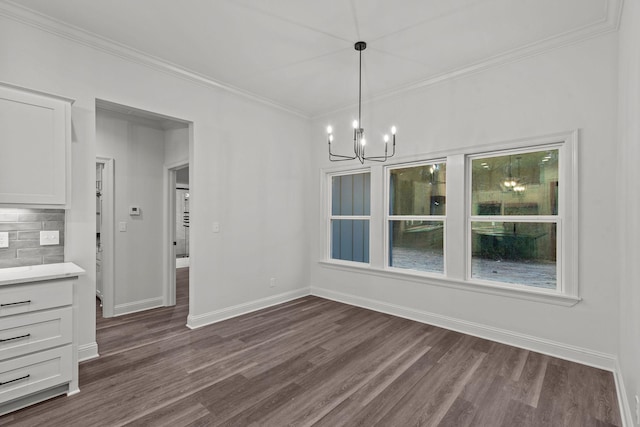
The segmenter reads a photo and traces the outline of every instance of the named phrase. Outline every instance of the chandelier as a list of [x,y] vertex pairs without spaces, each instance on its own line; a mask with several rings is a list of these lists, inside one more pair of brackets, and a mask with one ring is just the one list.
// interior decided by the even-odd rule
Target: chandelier
[[332,153],[332,143],[334,138],[332,126],[327,127],[329,158],[330,161],[342,161],[358,159],[362,165],[366,161],[383,162],[394,156],[395,152],[396,132],[396,127],[392,125],[391,130],[392,150],[390,155],[388,152],[388,146],[390,138],[388,134],[384,135],[383,139],[384,143],[384,155],[368,156],[365,155],[366,141],[364,130],[361,120],[361,99],[362,51],[366,49],[366,42],[360,41],[355,43],[354,47],[359,53],[359,80],[358,103],[358,119],[353,121],[353,143],[354,155],[343,155]]
[[520,162],[521,158],[520,156],[516,157],[517,165],[517,173],[515,176],[512,172],[512,165],[511,156],[509,156],[509,165],[505,169],[505,176],[504,180],[501,184],[503,191],[508,192],[513,192],[517,194],[522,194],[526,189],[526,182],[523,178],[519,177],[520,173]]

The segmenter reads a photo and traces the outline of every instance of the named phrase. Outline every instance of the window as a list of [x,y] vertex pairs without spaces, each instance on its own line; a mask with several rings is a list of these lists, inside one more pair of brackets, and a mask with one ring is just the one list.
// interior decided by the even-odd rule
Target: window
[[550,147],[542,150],[509,152],[501,154],[475,155],[469,158],[471,171],[471,203],[469,219],[471,263],[470,270],[471,279],[508,283],[554,290],[558,288],[558,209],[560,181],[559,176],[559,151],[557,147]]
[[340,169],[325,170],[327,202],[325,265],[341,269],[357,269],[366,264],[368,273],[421,283],[570,306],[578,302],[578,198],[577,131],[455,150],[433,156],[415,156],[397,161],[371,165],[366,169],[355,171]]
[[446,206],[446,163],[438,162],[388,169],[388,215],[387,219],[388,237],[388,266],[391,267],[444,274],[445,269],[444,252],[444,237]]
[[369,263],[370,196],[370,173],[354,173],[330,176],[331,184],[330,230],[331,236],[331,259],[365,263]]

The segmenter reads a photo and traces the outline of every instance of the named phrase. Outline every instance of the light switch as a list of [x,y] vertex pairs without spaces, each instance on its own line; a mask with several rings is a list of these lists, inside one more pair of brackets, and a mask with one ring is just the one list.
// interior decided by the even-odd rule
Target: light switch
[[9,247],[8,232],[0,232],[0,248],[7,248]]
[[127,223],[123,221],[124,222],[119,222],[119,231],[122,232],[126,232],[127,230]]
[[59,243],[59,231],[57,230],[51,230],[49,231],[40,231],[40,245],[58,245]]

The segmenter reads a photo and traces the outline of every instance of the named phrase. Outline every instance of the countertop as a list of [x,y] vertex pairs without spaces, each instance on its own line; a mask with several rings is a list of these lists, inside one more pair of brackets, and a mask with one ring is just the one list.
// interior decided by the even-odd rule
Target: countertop
[[71,262],[60,263],[39,265],[5,268],[0,268],[0,286],[5,285],[33,282],[47,280],[75,277],[86,274],[85,270]]

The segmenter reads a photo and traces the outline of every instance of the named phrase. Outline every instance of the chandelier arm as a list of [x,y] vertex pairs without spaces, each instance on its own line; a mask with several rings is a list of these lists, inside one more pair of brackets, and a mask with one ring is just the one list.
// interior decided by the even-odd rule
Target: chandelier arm
[[[329,145],[329,152],[330,160],[332,161],[336,161],[337,159],[344,160],[352,160],[358,157],[356,156],[348,156],[337,154],[332,153],[331,151],[331,147]],[[333,159],[336,158],[336,160]]]
[[350,157],[337,155],[331,154],[329,160],[332,162],[344,161],[353,160],[357,158],[355,157]]
[[391,156],[378,156],[374,157],[363,157],[361,162],[364,163],[364,161],[380,162],[384,162]]
[[364,160],[379,161],[384,161],[394,156],[395,154],[395,134],[393,138],[392,150],[391,154],[387,154],[386,148],[385,151],[385,155],[383,156],[374,156],[364,157]]
[[356,156],[348,156],[337,154],[332,153],[331,150],[331,144],[329,144],[329,157],[330,161],[338,161],[353,160],[357,158]]

